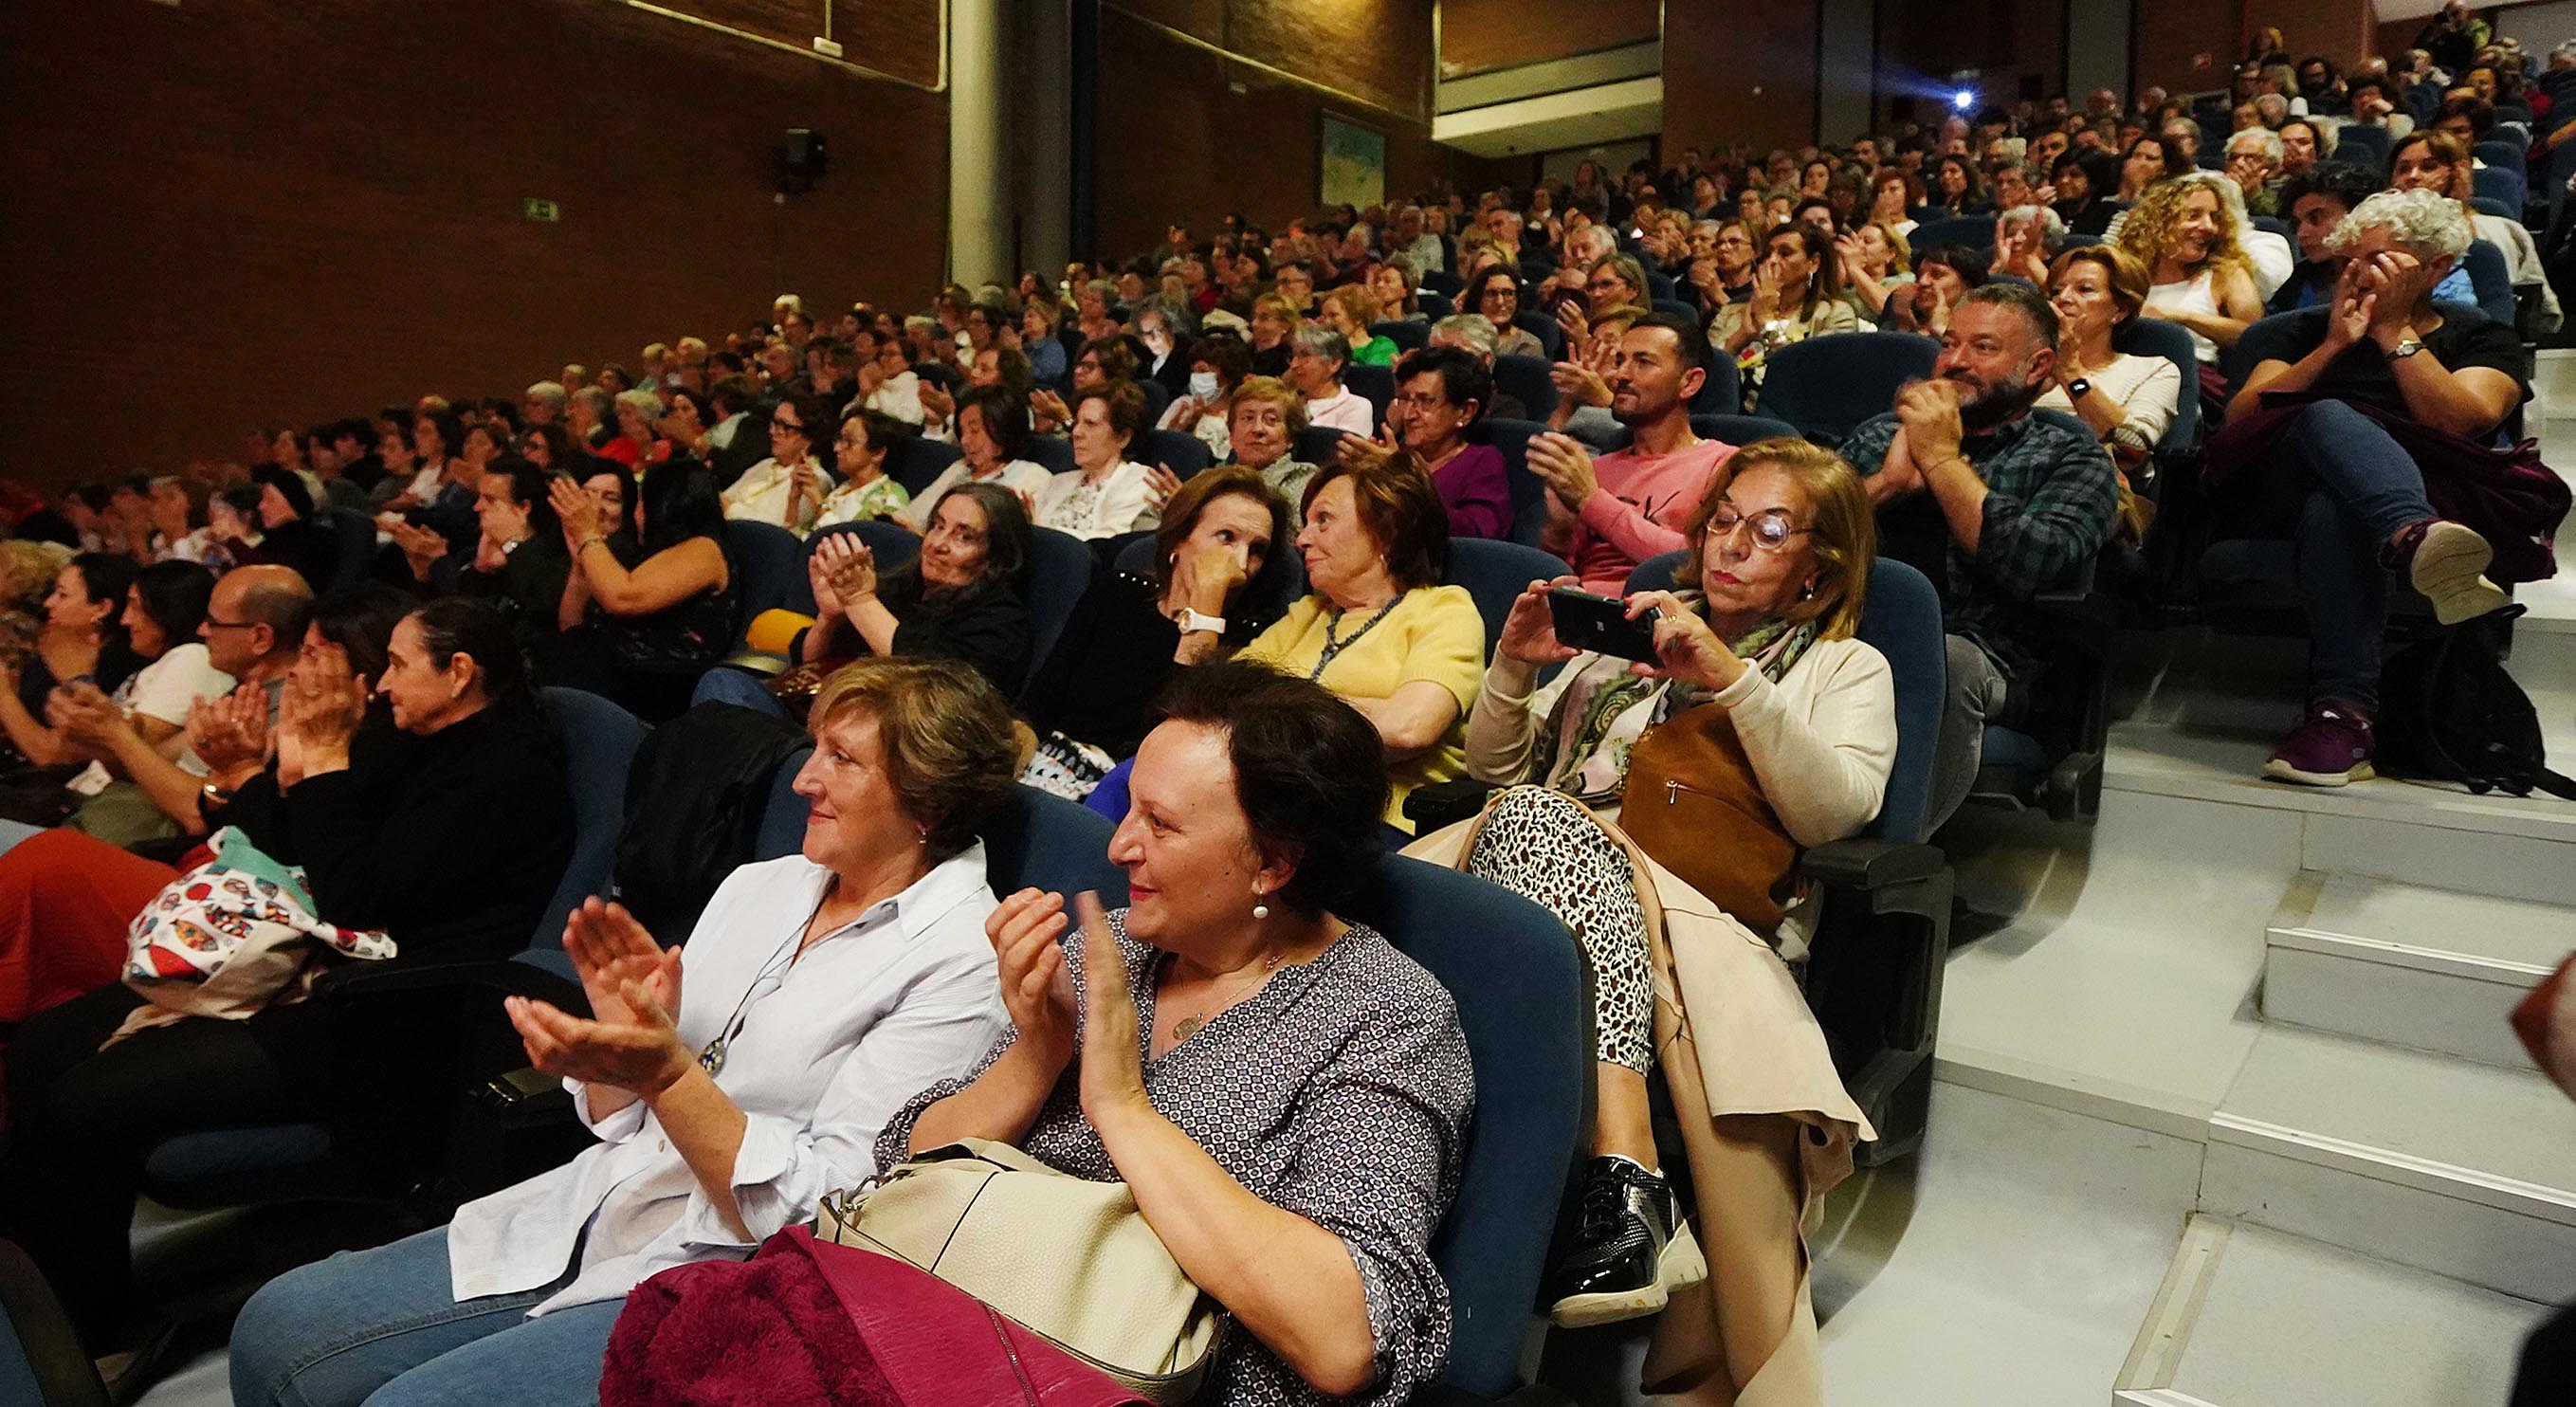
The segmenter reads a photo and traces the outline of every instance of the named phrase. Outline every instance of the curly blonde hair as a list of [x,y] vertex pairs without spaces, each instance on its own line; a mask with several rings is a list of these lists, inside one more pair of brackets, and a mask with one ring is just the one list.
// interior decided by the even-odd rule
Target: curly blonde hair
[[2205,190],[2218,202],[2218,231],[2202,267],[2223,276],[2232,269],[2251,273],[2252,264],[2242,245],[2246,221],[2241,194],[2231,182],[2214,172],[2196,171],[2150,183],[2122,223],[2117,245],[2138,259],[2151,278],[2172,242],[2188,198]]

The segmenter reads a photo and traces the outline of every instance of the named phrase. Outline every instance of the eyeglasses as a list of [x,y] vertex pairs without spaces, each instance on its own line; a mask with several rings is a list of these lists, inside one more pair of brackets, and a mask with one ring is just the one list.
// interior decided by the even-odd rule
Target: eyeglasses
[[245,621],[224,621],[208,615],[204,620],[204,626],[209,629],[243,629],[252,628],[260,623]]
[[773,419],[771,423],[771,431],[776,432],[782,431],[800,435],[804,434],[804,427],[799,423]]
[[1814,530],[1794,526],[1794,521],[1785,509],[1772,509],[1748,516],[1729,506],[1721,506],[1712,514],[1707,526],[1707,536],[1712,540],[1722,540],[1732,536],[1739,526],[1750,524],[1752,540],[1762,550],[1775,552],[1784,550],[1791,538]]

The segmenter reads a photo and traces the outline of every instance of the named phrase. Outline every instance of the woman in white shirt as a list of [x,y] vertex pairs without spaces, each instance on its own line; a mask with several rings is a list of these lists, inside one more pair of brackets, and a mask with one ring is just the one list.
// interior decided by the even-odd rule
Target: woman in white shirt
[[872,660],[849,666],[829,680],[810,714],[816,747],[794,785],[810,804],[802,854],[742,867],[720,887],[688,941],[685,1004],[680,947],[662,948],[621,907],[590,900],[569,921],[564,940],[593,1012],[587,1020],[541,1001],[510,997],[507,1011],[537,1069],[561,1077],[598,1142],[568,1164],[462,1208],[449,1226],[293,1271],[264,1287],[241,1312],[232,1343],[233,1400],[245,1406],[353,1407],[373,1394],[523,1407],[595,1402],[602,1350],[628,1290],[661,1269],[708,1258],[739,1259],[783,1227],[809,1220],[820,1197],[878,1173],[872,1149],[885,1122],[918,1088],[964,1074],[1007,1023],[983,919],[994,907],[977,832],[1010,795],[1017,761],[1007,704],[971,669],[948,661]]
[[923,425],[926,415],[920,396],[921,384],[919,376],[912,369],[908,351],[902,338],[889,338],[880,343],[873,366],[861,378],[861,387],[865,392],[863,406],[913,426]]
[[1076,393],[1071,437],[1077,468],[1055,475],[1036,497],[1035,524],[1086,539],[1104,538],[1158,525],[1160,505],[1153,470],[1126,457],[1143,423],[1143,393],[1132,382],[1118,381],[1089,387]]
[[[109,698],[145,741],[175,760],[185,749],[184,729],[190,705],[198,699],[220,697],[232,691],[233,679],[211,665],[207,648],[197,637],[200,624],[206,619],[215,580],[214,572],[194,563],[174,561],[143,567],[128,587],[119,617],[134,653],[150,661],[118,683]],[[74,764],[92,756],[74,736],[30,712],[14,688],[0,689],[0,726],[24,758],[39,766]],[[85,796],[95,796],[112,780],[105,766],[94,761],[70,783]]]
[[2118,245],[2074,247],[2060,255],[2051,268],[2050,294],[2061,323],[2053,380],[2034,405],[2077,415],[2101,439],[2121,471],[2120,525],[2131,542],[2142,536],[2146,525],[2133,493],[2137,480],[2151,465],[2150,456],[2175,414],[2184,389],[2179,369],[2165,357],[2117,353],[2111,347],[2115,328],[2141,313],[2149,284],[2144,266]]
[[1037,495],[1050,483],[1050,470],[1023,457],[1031,431],[1026,399],[1007,386],[973,387],[959,396],[954,418],[962,458],[947,468],[895,515],[896,520],[917,533],[926,532],[939,498],[957,485],[970,482],[993,483],[1015,492],[1033,513]]

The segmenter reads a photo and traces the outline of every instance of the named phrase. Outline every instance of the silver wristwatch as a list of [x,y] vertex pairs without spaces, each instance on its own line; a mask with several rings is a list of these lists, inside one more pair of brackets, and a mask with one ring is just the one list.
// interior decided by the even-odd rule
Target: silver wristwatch
[[2389,360],[2401,360],[2417,354],[2425,350],[2425,344],[2419,339],[2409,336],[2402,339],[2388,354]]

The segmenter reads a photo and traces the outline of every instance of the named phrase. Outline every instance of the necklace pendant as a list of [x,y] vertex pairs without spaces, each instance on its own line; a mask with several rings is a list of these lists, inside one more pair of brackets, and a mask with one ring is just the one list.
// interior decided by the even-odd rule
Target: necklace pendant
[[1174,1030],[1175,1044],[1185,1042],[1206,1024],[1203,1017],[1186,1017],[1175,1023]]

